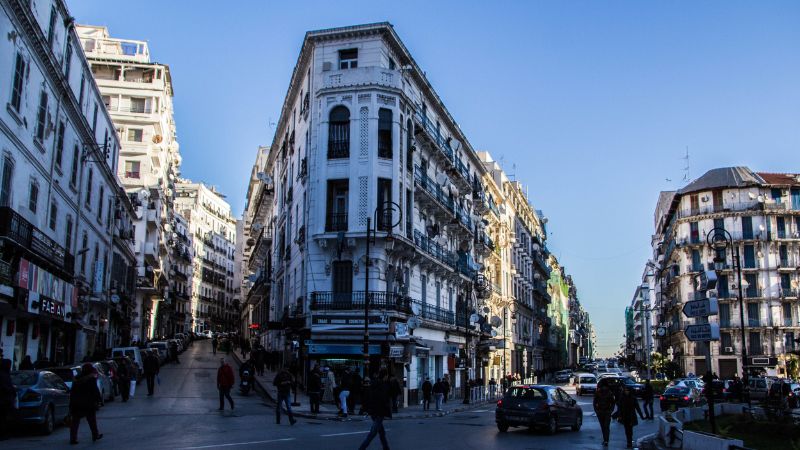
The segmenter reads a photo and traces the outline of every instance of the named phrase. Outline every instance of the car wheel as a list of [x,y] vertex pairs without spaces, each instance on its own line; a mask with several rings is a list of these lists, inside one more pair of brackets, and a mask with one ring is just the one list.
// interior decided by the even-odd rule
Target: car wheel
[[503,433],[507,432],[509,428],[509,424],[505,422],[498,422],[497,425],[498,430],[502,433]]
[[579,431],[582,425],[582,415],[580,414],[578,415],[577,416],[574,424],[571,428],[572,431]]
[[558,425],[556,416],[551,416],[548,422],[548,425],[547,430],[548,434],[553,435],[557,433],[558,429]]
[[44,421],[41,427],[42,434],[46,435],[50,435],[54,431],[55,425],[55,416],[53,406],[49,405],[47,408]]

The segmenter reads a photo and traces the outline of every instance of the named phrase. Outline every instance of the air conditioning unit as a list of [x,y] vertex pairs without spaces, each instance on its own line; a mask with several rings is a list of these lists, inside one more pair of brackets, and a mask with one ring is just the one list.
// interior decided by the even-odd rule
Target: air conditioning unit
[[323,66],[322,70],[324,71],[328,71],[332,70],[332,63],[330,62],[323,62]]
[[729,353],[733,353],[733,347],[724,347],[724,352]]

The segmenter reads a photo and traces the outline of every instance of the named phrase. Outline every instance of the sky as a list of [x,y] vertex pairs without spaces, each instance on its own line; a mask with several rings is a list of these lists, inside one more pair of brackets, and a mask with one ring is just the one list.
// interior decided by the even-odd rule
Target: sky
[[389,20],[475,148],[491,152],[511,177],[526,184],[531,202],[548,217],[549,247],[576,282],[579,296],[595,327],[601,357],[618,351],[624,332],[624,308],[629,304],[649,256],[655,205],[660,191],[677,189],[712,168],[739,165],[766,172],[800,172],[800,2],[679,1],[665,2],[617,1],[527,1],[523,2],[447,1],[231,1],[67,0],[68,8],[79,24],[107,25],[113,37],[148,40],[153,60],[170,65],[174,88],[175,118],[183,161],[182,176],[215,185],[227,195],[235,214],[240,216],[257,145],[269,145],[303,37],[308,30]]

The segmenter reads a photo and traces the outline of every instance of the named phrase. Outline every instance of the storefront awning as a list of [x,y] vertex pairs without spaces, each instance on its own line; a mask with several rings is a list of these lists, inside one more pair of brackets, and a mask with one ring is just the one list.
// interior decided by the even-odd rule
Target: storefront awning
[[[311,344],[307,346],[309,356],[310,355],[363,355],[363,346],[355,344]],[[369,355],[381,355],[381,345],[369,345]]]

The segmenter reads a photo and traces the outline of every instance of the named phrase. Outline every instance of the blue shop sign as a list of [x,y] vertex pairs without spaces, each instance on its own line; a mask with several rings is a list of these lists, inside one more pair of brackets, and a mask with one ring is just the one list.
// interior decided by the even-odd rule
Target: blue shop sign
[[[347,345],[349,344],[313,344],[308,346],[308,354],[319,354],[342,355],[363,355],[363,346],[359,344]],[[373,355],[377,355],[381,354],[381,345],[369,345],[369,354]]]

